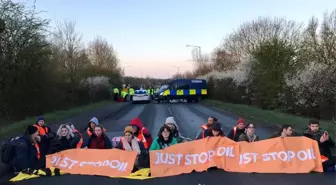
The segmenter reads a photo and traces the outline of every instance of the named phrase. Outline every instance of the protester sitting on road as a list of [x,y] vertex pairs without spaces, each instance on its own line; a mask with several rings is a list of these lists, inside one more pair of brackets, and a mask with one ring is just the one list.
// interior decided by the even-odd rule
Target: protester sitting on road
[[51,151],[50,153],[54,153],[69,149],[76,148],[76,143],[73,143],[74,135],[73,131],[72,130],[69,125],[64,124],[62,125],[61,125],[57,131],[57,135],[53,141],[52,140]]
[[308,129],[307,129],[303,132],[303,136],[304,136],[317,141],[318,143],[321,155],[325,156],[328,160],[327,159],[324,163],[323,161],[323,167],[325,172],[330,170],[333,171],[335,170],[335,160],[333,156],[332,158],[331,148],[335,147],[335,143],[329,136],[328,132],[326,131],[321,130],[319,127],[319,122],[316,120],[311,120],[308,124]]
[[217,122],[217,118],[216,118],[212,116],[211,115],[208,119],[208,120],[207,124],[205,124],[201,125],[201,129],[198,134],[197,133],[196,139],[200,139],[203,138],[204,134],[204,131],[210,128],[211,126],[212,125]]
[[110,149],[112,148],[112,144],[110,140],[106,134],[105,135],[104,128],[100,125],[96,125],[94,129],[94,133],[91,136],[88,141],[87,148],[96,149]]
[[137,138],[139,142],[140,140],[144,145],[144,147],[148,150],[151,145],[153,141],[152,137],[147,128],[144,127],[142,121],[138,117],[131,120],[130,125],[131,126],[132,126],[134,130],[134,134]]
[[43,116],[39,116],[36,121],[36,122],[33,126],[37,128],[38,129],[41,140],[38,144],[39,144],[40,151],[42,156],[43,156],[47,155],[50,150],[51,142],[54,138],[57,135],[49,128],[51,127],[46,126],[44,117]]
[[130,126],[126,126],[124,130],[124,135],[125,136],[121,137],[119,144],[116,147],[116,148],[128,151],[135,151],[139,154],[144,151],[146,151],[142,142],[137,141],[137,139],[134,135],[134,129]]
[[174,117],[167,117],[165,123],[172,131],[172,134],[173,136],[177,141],[179,143],[185,142],[185,138],[181,137],[179,131],[178,127],[174,119]]
[[[142,162],[138,160],[144,159],[143,155],[144,156],[148,159],[145,161],[149,161],[149,156],[147,151],[144,147],[143,143],[138,141],[136,137],[134,135],[134,129],[130,126],[126,126],[124,130],[124,135],[125,136],[121,137],[120,141],[116,147],[117,148],[123,150],[130,151],[134,151],[138,153],[135,164],[135,165],[138,170],[139,164]],[[140,157],[141,156],[143,157]]]
[[204,139],[206,137],[223,136],[221,137],[225,136],[225,135],[221,127],[221,124],[217,122],[215,123],[211,126],[212,127],[208,129],[203,133],[205,133],[204,135]]
[[44,168],[45,164],[45,160],[41,160],[41,156],[40,149],[38,143],[41,139],[39,135],[39,131],[37,127],[29,125],[26,130],[25,134],[17,140],[15,141],[16,143],[12,157],[13,157],[12,164],[12,166],[14,170],[14,172],[18,172],[29,169],[35,169]]
[[81,133],[77,130],[71,122],[67,122],[69,123],[66,123],[71,129],[74,135],[74,138],[73,138],[71,146],[76,146],[76,148],[81,148],[83,145],[83,137]]
[[236,126],[231,129],[227,137],[234,141],[238,141],[239,138],[241,134],[245,133],[245,122],[243,118],[239,118],[237,121]]
[[255,130],[255,125],[251,123],[250,123],[246,125],[248,126],[247,127],[245,132],[239,136],[238,142],[239,141],[254,142],[259,141],[259,137],[257,135],[256,137]]
[[154,150],[160,150],[168,147],[172,145],[177,144],[177,142],[172,133],[173,133],[169,126],[165,125],[163,125],[160,129],[158,135],[153,141],[152,145],[151,145],[149,150],[151,151]]
[[99,123],[99,122],[97,118],[96,117],[92,117],[90,120],[86,129],[87,135],[90,136],[93,134],[95,126],[100,124]]
[[292,136],[293,130],[292,126],[288,124],[284,124],[279,130],[279,131],[272,135],[270,138],[283,137],[287,137]]

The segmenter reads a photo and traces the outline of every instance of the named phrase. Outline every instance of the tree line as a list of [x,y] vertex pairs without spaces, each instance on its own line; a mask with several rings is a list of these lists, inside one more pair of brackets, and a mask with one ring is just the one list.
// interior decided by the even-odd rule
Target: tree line
[[82,38],[82,34],[76,30],[76,25],[75,21],[66,21],[58,22],[56,26],[52,27],[49,20],[43,19],[33,6],[29,7],[20,3],[15,3],[9,0],[0,0],[0,103],[0,122],[3,123],[10,121],[22,119],[28,116],[33,116],[61,109],[67,109],[72,107],[102,100],[110,98],[110,89],[114,86],[120,86],[122,82],[122,75],[121,68],[118,57],[115,50],[107,40],[98,36],[93,40],[86,44]]
[[336,9],[330,13],[325,12],[322,21],[313,16],[307,24],[297,22],[283,18],[271,17],[260,17],[254,20],[242,24],[233,32],[225,36],[220,45],[210,54],[201,58],[197,64],[197,68],[193,71],[182,75],[187,78],[204,78],[208,80],[209,92],[211,97],[222,101],[234,103],[253,105],[270,110],[277,110],[288,113],[330,120],[336,113]]

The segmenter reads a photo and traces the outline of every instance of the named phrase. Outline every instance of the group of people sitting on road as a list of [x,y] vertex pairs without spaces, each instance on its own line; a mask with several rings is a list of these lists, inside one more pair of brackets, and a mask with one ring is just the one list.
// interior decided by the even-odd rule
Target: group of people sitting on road
[[[79,148],[100,149],[108,149],[115,148],[128,151],[137,151],[138,157],[135,166],[135,170],[142,167],[149,167],[149,151],[156,150],[160,150],[179,143],[190,141],[192,139],[181,137],[178,127],[173,117],[166,118],[165,122],[159,130],[157,137],[153,138],[149,131],[143,124],[140,118],[134,118],[124,129],[124,133],[116,142],[106,135],[107,131],[99,122],[97,118],[93,117],[89,122],[83,134],[78,131],[72,123],[61,124],[56,133],[47,126],[43,117],[38,117],[35,124],[28,126],[24,135],[20,137],[12,139],[2,146],[1,157],[3,163],[9,164],[16,173],[24,170],[45,168],[45,161],[46,155],[51,154],[69,149]],[[319,121],[313,120],[309,122],[307,130],[302,135],[317,141],[319,145],[321,155],[329,159],[322,163],[325,171],[330,171],[335,170],[335,161],[332,156],[330,148],[336,145],[329,136],[327,132],[319,129]],[[251,142],[255,142],[260,140],[255,131],[255,125],[252,123],[245,124],[244,119],[239,118],[235,127],[230,130],[227,136],[230,139],[237,142],[242,141]],[[201,126],[201,130],[195,139],[202,139],[208,137],[224,137],[225,135],[221,125],[215,117],[209,117],[207,124]],[[283,125],[281,129],[270,138],[292,136],[293,130],[291,125]]]

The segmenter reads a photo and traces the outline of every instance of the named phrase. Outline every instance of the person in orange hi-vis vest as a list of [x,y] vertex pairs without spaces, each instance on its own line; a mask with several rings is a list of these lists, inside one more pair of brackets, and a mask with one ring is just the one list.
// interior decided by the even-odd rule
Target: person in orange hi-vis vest
[[32,125],[38,129],[41,140],[38,144],[39,144],[40,152],[41,152],[41,156],[45,156],[45,155],[49,154],[51,143],[51,142],[54,138],[57,135],[49,128],[51,127],[46,126],[44,117],[43,116],[39,116],[36,121],[34,125]]
[[236,126],[231,129],[227,137],[234,141],[238,141],[240,135],[244,133],[245,131],[245,126],[246,128],[245,121],[243,118],[239,118],[236,123]]
[[12,160],[13,161],[9,164],[15,172],[20,172],[24,170],[44,168],[45,164],[45,161],[41,161],[41,154],[40,149],[38,143],[40,139],[38,128],[34,126],[30,125],[26,128],[25,134],[21,137],[17,138],[16,142],[17,146],[17,147],[14,148],[14,154]]
[[[99,122],[97,118],[96,117],[92,117],[89,122],[85,130],[88,136],[91,136],[93,134],[95,126],[100,124],[99,123]],[[104,129],[104,133],[105,132],[108,130]]]
[[205,124],[201,125],[200,130],[196,137],[196,139],[202,139],[204,135],[204,132],[208,129],[215,123],[218,121],[217,118],[213,117],[215,116],[210,116],[208,119],[208,120],[207,124]]
[[153,141],[152,137],[147,128],[144,127],[142,122],[139,117],[132,119],[129,125],[133,127],[134,131],[134,135],[137,137],[138,141],[141,141],[144,145],[144,147],[148,150]]

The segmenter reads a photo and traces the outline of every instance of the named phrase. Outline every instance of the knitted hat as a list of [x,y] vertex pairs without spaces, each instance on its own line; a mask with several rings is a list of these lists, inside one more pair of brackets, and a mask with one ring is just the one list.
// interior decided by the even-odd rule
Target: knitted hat
[[237,125],[240,123],[244,123],[245,125],[245,120],[243,118],[239,118],[237,121]]
[[173,117],[167,117],[165,123],[165,124],[169,124],[170,123],[176,125],[176,123]]
[[34,126],[30,125],[29,125],[26,130],[26,133],[29,135],[31,135],[37,132],[38,130],[38,128]]
[[126,126],[124,130],[124,133],[128,132],[132,134],[134,134],[134,130],[132,126]]
[[39,116],[38,118],[37,116],[36,123],[40,121],[44,121],[45,120],[43,116]]

